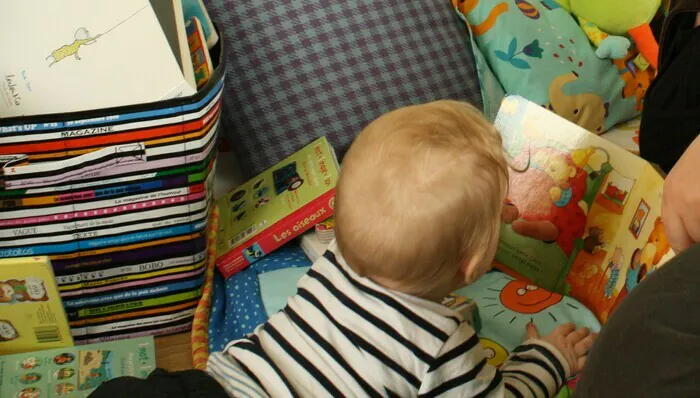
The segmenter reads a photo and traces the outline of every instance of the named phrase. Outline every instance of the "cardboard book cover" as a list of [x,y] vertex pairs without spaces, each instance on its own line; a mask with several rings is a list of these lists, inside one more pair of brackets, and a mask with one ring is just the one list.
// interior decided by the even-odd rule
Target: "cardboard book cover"
[[156,368],[154,341],[152,336],[117,341],[4,356],[0,356],[0,397],[6,398],[75,397],[88,397],[99,385],[106,381],[117,377],[126,376],[145,378]]
[[[615,307],[642,279],[674,255],[665,234],[661,214],[663,179],[650,163],[521,97],[511,96],[504,100],[495,123],[503,138],[503,143],[511,164],[508,201],[517,209],[518,219],[502,225],[501,238],[495,260],[497,268],[524,278],[545,289],[573,297],[588,307],[604,322]],[[523,220],[537,223],[537,236],[531,237],[521,229]]]
[[[4,3],[2,7],[3,22],[0,26],[0,36],[7,38],[0,41],[0,117],[8,117],[69,112],[145,103],[191,95],[196,92],[193,78],[191,85],[185,78],[161,25],[148,0],[128,0],[106,3],[87,0],[32,0]],[[187,62],[191,64],[187,50]]]
[[217,201],[220,214],[220,224],[217,245],[217,265],[222,274],[227,277],[235,273],[331,216],[333,212],[335,187],[339,173],[339,168],[335,153],[325,137],[321,137],[276,165],[250,180]]
[[62,347],[73,346],[73,341],[68,322],[55,280],[49,257],[40,257],[28,257],[0,259],[0,355]]

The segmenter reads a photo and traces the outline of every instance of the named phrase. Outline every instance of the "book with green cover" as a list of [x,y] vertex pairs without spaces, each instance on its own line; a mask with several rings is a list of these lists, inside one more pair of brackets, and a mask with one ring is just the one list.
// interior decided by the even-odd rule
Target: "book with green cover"
[[62,396],[71,397],[86,397],[103,382],[120,376],[146,377],[156,368],[153,336],[132,339],[32,352],[28,353],[0,356],[0,397],[32,398]]
[[334,204],[335,187],[339,174],[339,168],[335,153],[325,137],[321,137],[277,164],[233,190],[218,201],[220,219],[217,243],[217,265],[223,276],[227,277],[241,270],[332,215]]

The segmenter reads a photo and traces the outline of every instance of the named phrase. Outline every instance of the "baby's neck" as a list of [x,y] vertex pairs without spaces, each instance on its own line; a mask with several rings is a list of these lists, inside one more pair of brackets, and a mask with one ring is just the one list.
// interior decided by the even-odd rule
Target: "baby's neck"
[[406,286],[403,286],[395,281],[385,279],[378,277],[369,277],[373,282],[385,288],[406,294],[437,303],[442,303],[445,298],[446,297],[455,290],[461,286],[459,286],[444,288],[437,288],[432,291],[422,294],[416,294],[414,290],[412,290]]

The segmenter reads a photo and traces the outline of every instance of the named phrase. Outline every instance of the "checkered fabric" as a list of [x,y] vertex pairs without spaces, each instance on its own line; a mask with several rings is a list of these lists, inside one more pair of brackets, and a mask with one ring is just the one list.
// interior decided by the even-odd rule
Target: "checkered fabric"
[[326,135],[341,157],[356,134],[370,121],[383,113],[401,106],[445,98],[469,101],[480,108],[481,100],[476,70],[463,23],[457,19],[449,0],[415,0],[400,2],[381,0],[244,0],[206,0],[209,12],[222,29],[226,40],[228,69],[225,98],[225,127],[245,175],[251,176],[269,167],[321,135]]

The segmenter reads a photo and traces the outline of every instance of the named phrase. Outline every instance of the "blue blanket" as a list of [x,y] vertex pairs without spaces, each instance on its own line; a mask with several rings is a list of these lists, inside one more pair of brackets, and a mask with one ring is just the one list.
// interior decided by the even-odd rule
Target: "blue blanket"
[[[308,267],[312,264],[296,243],[289,243],[254,263],[249,267],[227,279],[223,278],[217,271],[214,275],[209,330],[209,346],[210,352],[221,351],[228,342],[241,338],[252,331],[260,324],[267,321],[268,317],[262,297],[259,277],[267,272],[289,268]],[[295,287],[300,274],[290,274],[287,286],[293,290],[287,296],[296,293]]]

